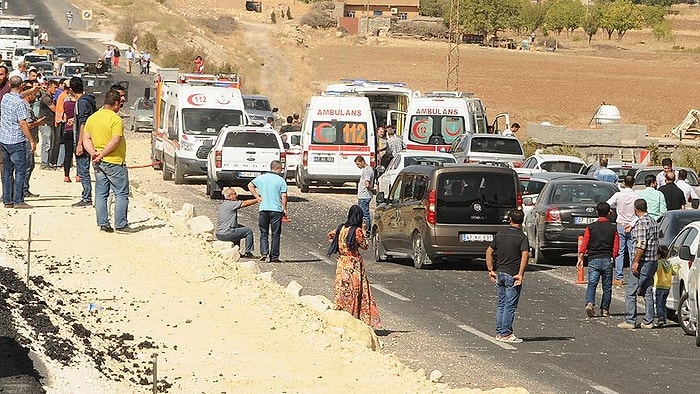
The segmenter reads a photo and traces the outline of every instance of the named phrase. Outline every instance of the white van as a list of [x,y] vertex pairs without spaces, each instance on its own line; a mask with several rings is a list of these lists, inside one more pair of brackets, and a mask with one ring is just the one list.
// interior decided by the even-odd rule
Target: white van
[[248,119],[240,91],[237,87],[238,80],[220,76],[197,75],[189,79],[188,74],[179,74],[175,82],[157,82],[155,120],[152,138],[152,157],[154,161],[160,161],[164,180],[174,179],[175,184],[183,184],[186,175],[207,175],[207,155],[223,126],[235,126],[248,124]]
[[485,107],[480,99],[473,97],[473,93],[451,92],[431,92],[422,97],[415,98],[410,102],[407,113],[403,136],[407,151],[414,151],[424,150],[431,151],[446,151],[455,139],[466,133],[481,133],[494,132],[498,134],[503,130],[510,127],[509,114],[498,114],[494,120],[491,131],[487,122]]
[[308,104],[302,126],[301,145],[302,149],[301,158],[296,171],[296,183],[302,192],[308,192],[311,184],[329,184],[339,186],[347,182],[358,182],[361,172],[354,162],[356,156],[361,155],[369,165],[375,166],[375,127],[368,97],[348,96],[339,96],[313,96]]

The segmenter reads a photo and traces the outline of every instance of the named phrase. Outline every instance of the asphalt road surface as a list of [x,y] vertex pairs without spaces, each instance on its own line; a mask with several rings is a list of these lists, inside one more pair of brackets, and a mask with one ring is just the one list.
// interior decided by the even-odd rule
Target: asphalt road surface
[[[408,260],[375,264],[370,250],[365,255],[366,268],[385,328],[379,334],[386,353],[394,353],[406,364],[429,372],[436,369],[444,374],[443,381],[454,387],[470,387],[523,386],[532,392],[583,393],[594,392],[615,393],[667,391],[678,392],[700,387],[700,374],[696,371],[700,361],[700,349],[695,349],[693,337],[685,336],[679,327],[672,326],[662,329],[626,331],[615,327],[622,319],[624,308],[622,289],[614,289],[611,318],[587,318],[584,309],[585,286],[575,285],[576,275],[573,258],[562,258],[553,265],[532,265],[525,275],[522,294],[514,327],[516,335],[524,339],[524,343],[512,345],[493,340],[495,320],[495,288],[488,279],[483,260],[443,264],[417,271]],[[292,222],[283,224],[281,264],[261,263],[261,271],[273,271],[273,277],[284,287],[293,279],[303,286],[302,294],[320,294],[332,299],[335,260],[324,257],[327,247],[326,232],[345,221],[346,210],[355,202],[354,185],[348,184],[346,188],[321,188],[304,195],[291,185],[289,209]],[[173,200],[175,208],[187,201],[195,204],[198,213],[215,219],[218,202],[209,200],[205,193],[204,178],[190,178],[184,186],[162,181],[143,183],[143,187]],[[96,58],[101,51],[102,45],[74,39],[63,27],[64,2],[13,2],[16,8],[31,7],[43,26],[53,19],[57,25],[49,31],[52,44],[75,44],[84,55],[91,54]],[[131,76],[130,97],[135,98],[149,81],[146,77]],[[255,229],[257,221],[255,206],[241,212],[239,220]],[[129,133],[129,144],[149,144],[150,135]],[[150,179],[155,173],[149,169],[142,169],[141,175]],[[52,5],[53,15],[47,13],[46,5]]]

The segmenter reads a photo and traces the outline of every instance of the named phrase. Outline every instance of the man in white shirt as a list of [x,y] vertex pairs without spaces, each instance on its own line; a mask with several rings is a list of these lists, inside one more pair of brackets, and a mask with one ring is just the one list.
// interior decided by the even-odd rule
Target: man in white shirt
[[19,76],[22,80],[22,81],[26,80],[28,75],[27,72],[27,67],[26,63],[22,62],[20,62],[17,68],[10,72],[8,79],[14,76]]
[[517,123],[512,123],[510,127],[502,132],[502,135],[506,136],[515,137],[515,133],[520,129],[520,125]]
[[635,179],[629,175],[625,177],[621,191],[615,193],[606,201],[611,207],[616,209],[617,218],[616,223],[619,236],[619,253],[615,260],[615,269],[613,281],[614,285],[624,285],[624,274],[623,270],[625,253],[631,263],[632,260],[634,247],[634,240],[632,236],[631,231],[627,232],[624,227],[627,225],[633,226],[637,219],[634,208],[634,202],[641,197],[633,190]]
[[133,51],[131,47],[129,47],[125,53],[125,57],[127,62],[127,74],[131,74],[132,67],[134,62],[134,58],[135,56]]
[[262,127],[265,129],[272,130],[274,130],[274,117],[268,117],[267,120],[266,124]]
[[[687,183],[686,178],[687,180],[687,170],[681,168],[678,172],[678,176],[676,181],[676,185],[683,191],[686,201],[691,202],[691,204],[694,200],[698,200],[698,196],[694,189],[691,185]],[[690,205],[686,205],[686,209],[687,207]]]

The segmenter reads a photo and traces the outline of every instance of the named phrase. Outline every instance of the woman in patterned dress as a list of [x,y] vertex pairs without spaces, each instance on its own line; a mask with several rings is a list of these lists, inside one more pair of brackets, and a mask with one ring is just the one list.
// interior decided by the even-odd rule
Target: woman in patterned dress
[[334,310],[345,310],[374,329],[382,328],[377,306],[371,292],[370,285],[365,274],[363,260],[359,249],[368,250],[368,240],[362,229],[363,215],[362,209],[358,205],[354,205],[349,209],[347,221],[328,233],[328,238],[331,243],[328,252],[329,257],[336,253],[340,254],[337,263],[334,290]]

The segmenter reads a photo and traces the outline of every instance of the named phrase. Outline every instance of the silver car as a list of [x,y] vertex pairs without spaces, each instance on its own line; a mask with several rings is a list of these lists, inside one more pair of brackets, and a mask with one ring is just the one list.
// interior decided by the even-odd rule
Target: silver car
[[135,102],[130,108],[130,118],[131,130],[136,132],[143,131],[153,131],[153,115],[155,102],[153,98],[138,97]]
[[450,147],[450,153],[452,153],[458,163],[489,164],[511,167],[517,167],[522,164],[525,159],[524,150],[519,140],[513,137],[493,134],[479,134],[464,134],[454,141]]

